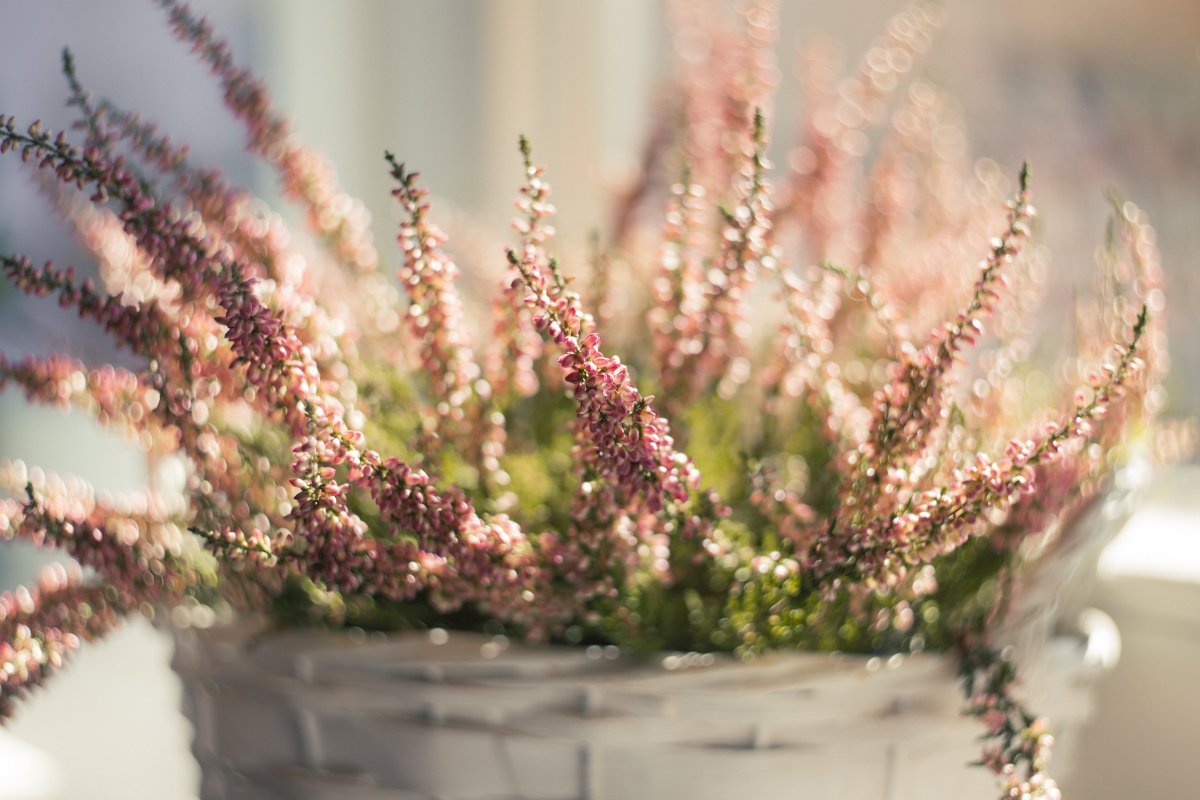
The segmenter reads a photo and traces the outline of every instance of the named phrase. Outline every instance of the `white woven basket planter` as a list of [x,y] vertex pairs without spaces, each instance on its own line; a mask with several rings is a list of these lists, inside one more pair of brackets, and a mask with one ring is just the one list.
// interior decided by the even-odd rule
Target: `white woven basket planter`
[[[978,757],[979,725],[959,715],[963,703],[951,658],[929,655],[879,659],[811,654],[774,654],[749,663],[699,654],[635,660],[598,649],[517,646],[475,634],[369,636],[313,631],[267,635],[248,623],[179,632],[175,667],[184,680],[187,709],[196,727],[194,750],[204,770],[202,800],[471,800],[527,797],[531,800],[812,799],[914,800],[992,798],[997,787],[992,775],[967,763]],[[1089,712],[1089,684],[1116,659],[1115,629],[1100,624],[1090,638],[1064,637],[1050,641],[1029,673],[1025,694],[1052,719],[1059,742],[1055,762],[1059,775],[1069,766],[1072,732]]]

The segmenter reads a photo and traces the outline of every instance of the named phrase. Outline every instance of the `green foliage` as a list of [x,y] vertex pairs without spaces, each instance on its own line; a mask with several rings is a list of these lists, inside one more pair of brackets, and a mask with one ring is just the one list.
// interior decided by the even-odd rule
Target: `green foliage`
[[[832,514],[838,489],[818,411],[800,402],[766,417],[741,396],[729,399],[713,394],[698,398],[679,418],[674,429],[706,481],[729,509],[711,538],[723,549],[714,557],[696,541],[676,541],[671,550],[670,569],[675,580],[666,584],[648,568],[620,577],[618,596],[598,602],[593,612],[556,632],[563,641],[613,643],[634,654],[666,650],[735,652],[747,656],[771,649],[802,649],[876,654],[951,647],[961,631],[978,629],[995,600],[1007,555],[980,537],[934,563],[939,588],[899,608],[896,596],[858,588],[820,591],[799,574],[762,566],[761,553],[790,557],[790,545],[751,502],[755,466],[769,464],[821,517]],[[520,524],[528,530],[564,530],[577,523],[570,515],[579,478],[573,471],[575,404],[567,393],[543,391],[505,407],[509,447],[501,463],[510,480],[503,489]],[[370,597],[340,597],[304,579],[291,578],[273,607],[274,620],[283,625],[337,624],[373,630],[427,629],[434,626],[492,631],[496,624],[470,606],[451,614],[437,613],[425,602],[398,603]],[[422,425],[410,384],[385,377],[363,387],[368,404],[388,408],[368,419],[368,435],[396,451],[412,440]],[[479,496],[475,471],[461,455],[446,449],[436,455],[436,472]],[[243,437],[244,452],[269,458],[287,458],[287,441],[264,427]],[[352,492],[350,506],[381,537],[405,535],[402,531],[380,531],[378,513],[369,497]],[[713,516],[705,495],[697,495],[686,512]]]
[[533,530],[544,529],[563,530],[571,524],[572,497],[578,481],[572,470],[573,425],[575,417],[574,402],[562,392],[540,392],[532,397],[522,399],[506,412],[510,446],[501,464],[511,479],[507,488],[516,499],[513,514],[523,526]]
[[745,434],[746,409],[736,402],[724,399],[714,394],[699,398],[682,414],[682,438],[686,440],[688,452],[703,476],[707,486],[715,491],[729,504],[740,507],[749,496],[745,466],[746,441]]
[[411,458],[418,455],[412,452],[412,444],[422,429],[421,412],[422,402],[417,390],[409,378],[399,371],[385,365],[378,365],[368,372],[369,378],[359,384],[359,393],[363,407],[381,412],[364,415],[363,434],[380,443],[380,452],[395,453],[401,458]]

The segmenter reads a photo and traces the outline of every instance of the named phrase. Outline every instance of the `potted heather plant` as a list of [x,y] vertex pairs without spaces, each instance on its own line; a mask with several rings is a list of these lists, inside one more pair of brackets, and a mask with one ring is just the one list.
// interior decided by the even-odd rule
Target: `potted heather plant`
[[[494,255],[504,272],[487,325],[467,324],[455,261],[416,173],[388,154],[400,216],[398,289],[369,236],[363,206],[341,193],[329,163],[307,150],[208,24],[176,0],[161,0],[174,30],[212,69],[256,156],[272,165],[324,250],[302,259],[280,216],[135,115],[89,93],[63,58],[79,122],[74,137],[0,116],[0,149],[30,163],[60,212],[99,259],[101,284],[15,254],[0,259],[6,277],[28,295],[55,295],[131,351],[139,368],[91,367],[65,355],[0,361],[0,386],[20,386],[31,400],[82,408],[143,444],[150,459],[183,465],[182,486],[155,485],[136,497],[100,497],[79,479],[46,477],[17,462],[1,463],[0,535],[67,551],[80,567],[57,567],[0,601],[0,710],[6,715],[77,648],[130,614],[168,607],[181,627],[177,665],[187,684],[208,797],[546,797],[723,796],[735,786],[768,794],[792,787],[847,796],[963,795],[960,771],[973,734],[956,722],[955,669],[1005,797],[1059,796],[1045,769],[1051,738],[1045,721],[1021,704],[1016,665],[1029,665],[1049,689],[1071,694],[1088,664],[1068,643],[1044,644],[1060,621],[1051,597],[1104,537],[1085,513],[1151,433],[1165,363],[1159,268],[1148,223],[1131,204],[1118,205],[1104,259],[1106,295],[1081,318],[1083,351],[1066,365],[1066,397],[1035,395],[1025,382],[1039,263],[1022,253],[1035,217],[1027,168],[1005,198],[1003,179],[931,144],[942,109],[937,92],[917,81],[888,101],[937,26],[937,11],[919,4],[897,16],[854,76],[833,92],[815,68],[810,122],[781,175],[766,160],[774,82],[770,9],[753,5],[732,28],[700,8],[684,10],[710,51],[680,66],[673,107],[581,280],[553,255],[549,181],[524,138],[515,241]],[[891,120],[873,157],[868,130]]]

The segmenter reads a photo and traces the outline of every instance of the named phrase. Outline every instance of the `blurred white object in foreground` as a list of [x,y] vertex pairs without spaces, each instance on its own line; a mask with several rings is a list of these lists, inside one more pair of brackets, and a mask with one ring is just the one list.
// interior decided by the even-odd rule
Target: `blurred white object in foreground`
[[9,800],[56,800],[61,797],[58,767],[47,755],[0,728],[0,796]]
[[1134,797],[1189,798],[1196,797],[1194,754],[1200,710],[1200,692],[1194,683],[1200,671],[1200,467],[1190,466],[1159,477],[1145,503],[1101,557],[1095,604],[1113,617],[1122,635],[1123,651],[1118,667],[1100,685],[1096,723],[1084,734],[1083,750],[1085,761],[1069,791],[1077,796],[1099,800]]

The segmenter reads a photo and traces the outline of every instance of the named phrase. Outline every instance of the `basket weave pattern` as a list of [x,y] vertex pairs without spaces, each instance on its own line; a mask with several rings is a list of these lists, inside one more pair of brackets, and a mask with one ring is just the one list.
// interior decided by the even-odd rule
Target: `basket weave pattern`
[[[509,797],[542,800],[639,800],[643,798],[868,798],[882,800],[987,797],[995,792],[991,775],[976,767],[978,724],[959,716],[962,703],[949,657],[924,655],[880,659],[818,654],[774,654],[746,664],[719,656],[677,655],[637,661],[598,648],[528,647],[474,634],[407,634],[384,639],[313,631],[272,635],[245,623],[179,633],[175,667],[184,680],[187,709],[196,727],[194,750],[204,770],[203,799],[474,800]],[[1042,649],[1029,691],[1056,723],[1058,775],[1069,765],[1071,732],[1089,713],[1089,686],[1108,658],[1076,637],[1062,637]]]

